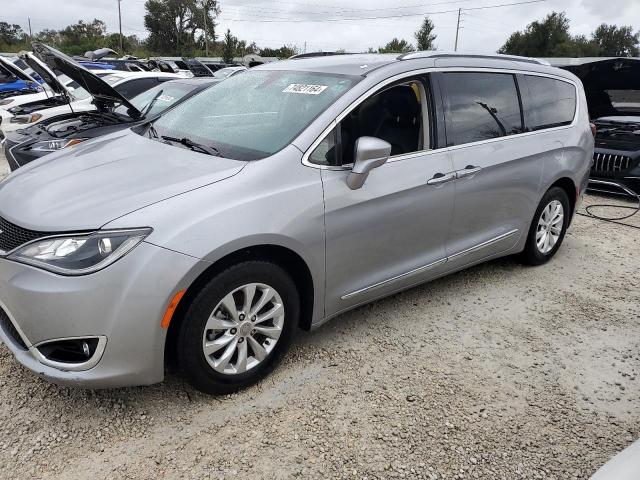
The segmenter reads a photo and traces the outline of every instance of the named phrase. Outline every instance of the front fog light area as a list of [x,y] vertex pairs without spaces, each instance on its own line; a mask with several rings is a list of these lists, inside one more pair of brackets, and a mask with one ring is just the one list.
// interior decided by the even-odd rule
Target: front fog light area
[[101,360],[106,348],[107,342],[107,338],[103,336],[96,336],[94,337],[66,338],[46,341],[32,347],[30,349],[31,354],[42,364],[62,371],[76,371],[76,372],[88,370],[96,366]]
[[64,237],[65,236],[57,236],[36,241],[19,249],[7,258],[41,268],[64,275],[82,275],[92,273],[102,269],[121,258],[143,241],[152,232],[148,227],[143,229],[102,231],[90,234]]
[[54,362],[65,363],[78,364],[86,362],[92,357],[95,352],[98,345],[98,338],[89,338],[85,339],[75,339],[55,341],[37,346],[38,351],[47,359]]

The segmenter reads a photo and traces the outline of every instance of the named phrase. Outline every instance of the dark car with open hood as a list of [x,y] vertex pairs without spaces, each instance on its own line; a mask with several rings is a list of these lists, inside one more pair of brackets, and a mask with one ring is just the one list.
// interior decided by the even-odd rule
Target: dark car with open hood
[[12,171],[30,162],[60,149],[72,147],[87,140],[152,121],[166,111],[207,88],[222,80],[210,78],[195,78],[167,81],[142,93],[131,99],[130,103],[140,114],[136,119],[128,115],[128,107],[124,105],[117,106],[111,111],[97,111],[60,115],[27,128],[6,134],[4,145],[5,155]]
[[[597,130],[593,165],[591,170],[592,190],[616,194],[626,194],[625,189],[630,189],[640,195],[640,58],[611,58],[600,60],[587,59],[581,60],[580,64],[566,67],[581,79],[585,87],[590,117]],[[624,188],[618,188],[616,183]]]

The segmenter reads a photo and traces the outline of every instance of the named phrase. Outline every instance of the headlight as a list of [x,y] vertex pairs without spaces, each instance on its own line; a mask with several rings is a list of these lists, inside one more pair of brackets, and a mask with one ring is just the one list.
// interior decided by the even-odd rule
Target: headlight
[[87,139],[78,138],[74,139],[61,139],[42,141],[35,143],[29,148],[34,151],[47,152],[51,152],[76,145],[86,140]]
[[42,114],[32,114],[30,115],[19,115],[12,117],[11,118],[10,123],[17,123],[22,124],[33,123],[37,121],[42,118]]
[[89,274],[101,270],[120,259],[138,245],[151,233],[152,229],[148,228],[143,228],[132,230],[123,230],[99,231],[88,235],[58,236],[40,240],[28,244],[11,254],[8,258],[12,260],[41,268],[58,274],[75,276]]

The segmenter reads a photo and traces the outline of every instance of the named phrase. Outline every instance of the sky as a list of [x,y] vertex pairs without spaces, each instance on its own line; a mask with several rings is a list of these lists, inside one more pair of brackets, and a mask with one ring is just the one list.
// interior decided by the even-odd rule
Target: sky
[[[458,9],[462,8],[459,50],[467,52],[495,52],[506,40],[511,32],[521,30],[534,20],[542,18],[551,11],[565,11],[570,19],[572,33],[588,35],[603,22],[640,28],[640,0],[545,0],[495,8],[482,8],[521,2],[526,0],[435,0],[428,2],[421,0],[313,0],[309,2],[302,0],[220,0],[222,12],[217,21],[216,34],[221,35],[228,27],[235,36],[248,42],[254,41],[261,47],[278,47],[284,44],[293,44],[306,51],[326,51],[342,49],[355,52],[383,46],[395,36],[415,43],[414,34],[427,13],[435,23],[436,45],[439,50],[454,50]],[[118,32],[118,17],[117,0],[0,0],[0,21],[19,24],[28,32],[28,17],[34,33],[45,28],[58,29],[82,19],[87,21],[98,18],[106,22],[109,32]],[[145,37],[144,18],[144,0],[121,0],[123,33]]]

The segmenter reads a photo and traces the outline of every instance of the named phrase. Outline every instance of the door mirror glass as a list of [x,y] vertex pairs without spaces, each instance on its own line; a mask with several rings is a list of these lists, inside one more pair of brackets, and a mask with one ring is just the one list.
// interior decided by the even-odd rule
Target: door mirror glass
[[359,137],[355,144],[355,160],[352,170],[347,178],[347,185],[353,190],[361,188],[364,184],[371,170],[381,166],[390,158],[392,146],[388,142],[374,137]]

